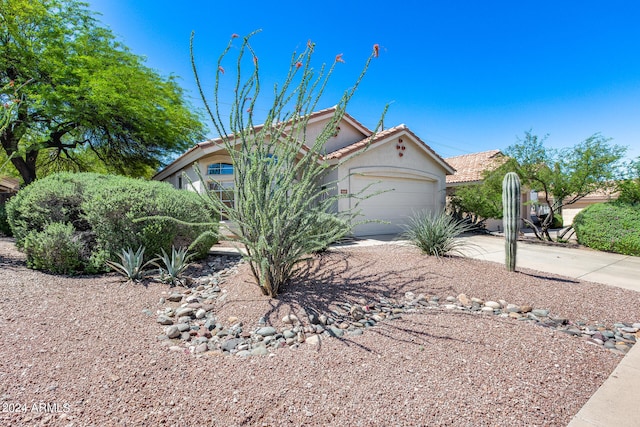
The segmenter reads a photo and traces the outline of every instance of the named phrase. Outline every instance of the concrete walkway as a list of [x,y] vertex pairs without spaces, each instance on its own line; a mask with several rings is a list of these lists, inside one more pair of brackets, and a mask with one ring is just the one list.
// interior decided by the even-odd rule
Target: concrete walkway
[[[532,243],[518,242],[517,267],[533,269],[540,271],[632,290],[640,292],[640,257],[629,256],[607,253],[580,248],[573,248]],[[633,346],[609,377],[571,421],[568,427],[640,427],[640,343]],[[475,235],[461,238],[467,240],[472,246],[465,249],[465,254],[470,257],[504,264],[504,240],[500,237],[488,235]],[[393,236],[374,236],[352,243],[361,246],[394,242]]]

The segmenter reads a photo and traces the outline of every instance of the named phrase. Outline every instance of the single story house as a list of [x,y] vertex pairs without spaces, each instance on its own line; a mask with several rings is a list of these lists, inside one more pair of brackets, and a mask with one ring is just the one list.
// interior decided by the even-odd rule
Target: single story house
[[446,158],[444,160],[455,169],[455,173],[446,177],[446,192],[447,196],[452,196],[455,192],[455,188],[465,185],[473,185],[482,183],[484,171],[501,165],[505,158],[504,154],[498,149]]
[[[360,220],[377,220],[386,222],[371,222],[357,225],[353,231],[356,236],[399,233],[413,213],[424,210],[436,212],[445,209],[446,176],[454,173],[454,169],[441,157],[404,124],[380,131],[372,138],[373,132],[349,114],[345,114],[339,125],[337,134],[326,142],[324,160],[338,167],[325,178],[325,182],[340,181],[336,190],[341,194],[356,194],[372,183],[369,191],[389,190],[360,202],[358,208],[361,212]],[[199,192],[214,191],[228,203],[233,203],[233,165],[220,139],[212,139],[196,145],[156,174],[154,179],[171,183],[177,188],[191,187],[185,179],[186,174],[193,183],[193,187]],[[306,135],[310,145],[337,110],[333,107],[310,114]],[[345,211],[356,205],[356,198],[346,197],[341,199],[336,207],[337,211]],[[201,182],[194,170],[194,165],[198,168],[205,182]]]

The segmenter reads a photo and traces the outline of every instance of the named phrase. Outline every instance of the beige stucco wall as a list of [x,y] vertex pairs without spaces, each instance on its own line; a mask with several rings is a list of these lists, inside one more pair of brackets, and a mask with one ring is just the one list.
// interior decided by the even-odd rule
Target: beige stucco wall
[[[333,137],[328,140],[325,145],[325,153],[330,153],[362,140],[366,136],[348,123],[344,121],[339,124],[340,128],[336,136]],[[311,145],[311,141],[315,141],[323,129],[329,121],[329,119],[325,119],[311,124],[310,125],[307,131],[307,140]]]
[[[339,169],[339,190],[345,190],[350,193],[348,174],[358,173],[362,170],[366,173],[373,173],[377,167],[385,174],[392,174],[396,176],[405,176],[409,178],[426,179],[434,181],[436,189],[435,204],[438,210],[444,209],[446,188],[445,179],[445,170],[438,164],[406,133],[388,140],[378,143],[362,153],[346,161]],[[340,211],[349,209],[351,200],[343,199],[339,201]],[[397,150],[398,138],[402,138],[406,150]],[[401,151],[403,156],[398,156]]]

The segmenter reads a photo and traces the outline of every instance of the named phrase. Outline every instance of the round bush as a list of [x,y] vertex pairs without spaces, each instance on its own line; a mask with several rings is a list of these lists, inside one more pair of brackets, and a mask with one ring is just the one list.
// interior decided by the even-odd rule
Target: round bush
[[[50,223],[71,224],[83,246],[82,269],[87,272],[105,271],[106,260],[117,260],[117,254],[124,249],[145,246],[147,258],[152,258],[163,249],[170,252],[171,246],[184,247],[192,245],[191,251],[197,257],[203,257],[217,240],[217,219],[208,205],[196,193],[184,190],[177,190],[168,184],[155,181],[146,181],[119,176],[103,175],[88,173],[60,173],[39,180],[20,191],[7,205],[8,220],[19,248],[23,248],[28,233],[43,231]],[[206,237],[198,239],[206,231]],[[198,226],[186,225],[197,222]]]
[[72,225],[68,223],[51,223],[45,227],[43,231],[31,231],[25,238],[23,247],[27,257],[27,266],[36,269],[49,271],[53,273],[66,274],[71,274],[76,272],[82,270],[82,258],[83,245],[78,238],[77,233]]
[[634,205],[618,203],[603,203],[592,205],[580,212],[574,219],[573,226],[579,243],[594,249],[613,252],[622,254],[640,256],[640,205]]
[[75,229],[82,231],[88,231],[88,226],[82,218],[81,205],[84,197],[84,193],[87,182],[92,182],[101,175],[93,174],[82,174],[60,173],[37,181],[21,190],[6,203],[7,218],[18,247],[22,248],[26,235],[33,231],[43,231],[49,223],[71,223]]

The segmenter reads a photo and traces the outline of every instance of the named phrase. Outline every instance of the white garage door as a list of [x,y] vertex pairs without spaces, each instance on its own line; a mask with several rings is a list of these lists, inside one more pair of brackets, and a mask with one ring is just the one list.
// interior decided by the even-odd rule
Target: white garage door
[[[407,224],[409,218],[413,213],[425,210],[436,210],[436,188],[435,181],[426,179],[406,178],[394,178],[386,176],[364,175],[351,175],[350,180],[351,193],[356,194],[364,189],[367,185],[371,185],[364,194],[371,194],[379,190],[390,190],[361,201],[358,209],[362,211],[359,220],[381,220],[389,223],[367,223],[356,226],[353,233],[357,236],[364,236],[378,234],[396,234],[403,231],[403,225]],[[352,206],[356,203],[352,199]]]

